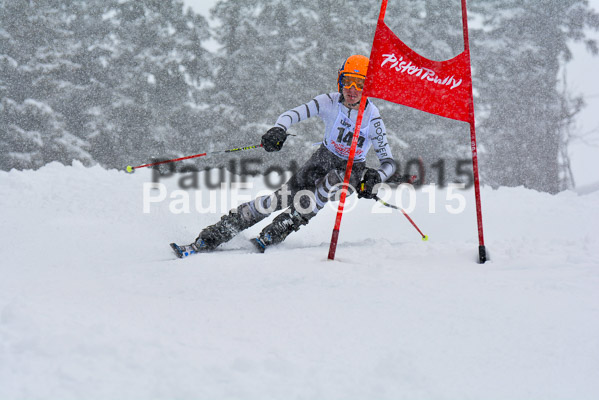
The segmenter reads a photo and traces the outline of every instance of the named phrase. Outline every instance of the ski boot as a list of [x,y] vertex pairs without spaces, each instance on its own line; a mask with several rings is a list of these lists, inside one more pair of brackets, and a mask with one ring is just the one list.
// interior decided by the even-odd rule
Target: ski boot
[[251,242],[259,252],[264,253],[267,247],[276,244],[280,243],[285,240],[288,235],[294,231],[298,231],[302,225],[306,225],[315,214],[313,212],[303,214],[294,209],[279,214],[273,221],[273,222],[264,228],[257,238],[252,239]]
[[228,241],[241,231],[253,225],[267,216],[251,212],[248,202],[239,206],[236,210],[232,210],[226,215],[222,216],[220,221],[203,229],[193,244],[185,245],[178,245],[172,242],[170,245],[175,254],[179,259],[197,253],[212,251],[221,244]]
[[222,216],[220,221],[203,229],[197,238],[193,245],[197,248],[199,252],[213,250],[221,244],[230,240],[241,231],[247,229],[260,221],[267,216],[251,212],[249,205],[246,203],[241,205],[235,210],[230,211],[229,214]]

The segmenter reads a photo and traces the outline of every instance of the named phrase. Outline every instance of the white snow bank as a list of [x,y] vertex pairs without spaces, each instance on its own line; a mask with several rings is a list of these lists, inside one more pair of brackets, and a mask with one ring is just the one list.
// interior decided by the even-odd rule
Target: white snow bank
[[[599,191],[582,196],[569,191],[553,196],[520,188],[482,189],[485,240],[493,261],[480,265],[475,262],[478,244],[473,191],[416,191],[413,219],[431,239],[426,243],[399,212],[373,213],[375,203],[364,200],[344,216],[336,261],[326,259],[336,211],[327,208],[287,241],[263,254],[252,253],[246,239],[258,233],[264,223],[250,229],[219,251],[178,260],[170,252],[168,242],[191,242],[202,227],[218,220],[224,192],[215,193],[219,205],[217,213],[171,213],[182,209],[177,177],[164,181],[168,199],[150,205],[150,213],[143,213],[144,184],[151,181],[149,170],[132,174],[76,164],[70,168],[54,163],[34,172],[0,172],[2,244],[0,251],[0,399],[104,399],[127,398],[160,399],[482,399],[599,399],[599,239]],[[458,208],[456,193],[465,197],[465,212],[451,215],[444,207]],[[190,198],[209,199],[209,192],[186,191]],[[239,192],[250,197],[265,186],[257,179],[254,189]],[[388,200],[396,204],[395,193]]]
[[592,184],[588,184],[576,189],[576,192],[581,195],[591,194],[591,193],[599,191],[599,182],[596,182]]

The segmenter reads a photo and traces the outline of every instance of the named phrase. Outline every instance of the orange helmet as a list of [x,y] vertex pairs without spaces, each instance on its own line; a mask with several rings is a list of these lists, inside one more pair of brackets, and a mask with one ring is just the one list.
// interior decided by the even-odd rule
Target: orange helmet
[[[341,92],[343,86],[342,81],[345,76],[358,78],[365,79],[367,73],[369,58],[362,55],[353,55],[348,58],[344,62],[338,72],[338,90]],[[362,90],[362,88],[356,85],[357,90]]]

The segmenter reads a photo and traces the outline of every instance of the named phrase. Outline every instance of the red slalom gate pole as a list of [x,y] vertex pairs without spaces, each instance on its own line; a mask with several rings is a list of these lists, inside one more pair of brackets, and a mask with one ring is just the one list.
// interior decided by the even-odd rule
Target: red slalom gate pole
[[152,163],[145,164],[134,167],[130,165],[125,168],[128,173],[133,173],[135,169],[144,168],[167,163],[176,162],[199,157],[216,154],[221,154],[234,152],[241,151],[250,150],[262,147],[262,143],[258,145],[255,145],[238,148],[208,152],[183,157],[169,160],[165,160]]
[[[480,187],[478,161],[478,155],[475,128],[475,122],[473,98],[473,94],[470,92],[469,113],[469,120],[471,136],[471,145],[474,185],[476,210],[479,244],[479,263],[482,264],[487,261],[487,253],[484,240],[482,215],[481,204]],[[466,0],[461,0],[462,10],[463,35],[464,39],[464,49],[468,56],[468,64],[471,65],[470,57],[469,34],[468,30],[467,7]]]
[[[330,245],[328,257],[329,260],[334,260],[339,234],[341,221],[345,202],[348,191],[349,183],[355,155],[358,139],[359,138],[362,119],[368,96],[368,75],[363,90],[357,118],[356,121],[354,134],[351,145],[342,190],[337,214]],[[383,0],[382,2],[378,20],[380,22],[384,20],[387,4],[387,0]],[[372,56],[372,46],[370,55]]]
[[334,260],[338,239],[343,211],[348,191],[350,178],[352,170],[358,139],[360,135],[360,131],[363,115],[367,100],[367,96],[363,94],[361,99],[353,137],[347,164],[345,174],[339,205],[330,245],[328,259]]

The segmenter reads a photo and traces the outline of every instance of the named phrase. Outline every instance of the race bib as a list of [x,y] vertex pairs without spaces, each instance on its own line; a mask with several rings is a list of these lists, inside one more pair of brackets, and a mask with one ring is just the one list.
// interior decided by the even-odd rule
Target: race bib
[[[340,108],[336,121],[331,128],[326,134],[323,143],[331,152],[342,158],[347,159],[349,156],[351,145],[355,129],[355,124],[350,118],[346,116]],[[363,121],[358,140],[354,159],[357,162],[365,161],[368,152],[371,146],[371,142],[368,135],[369,125],[369,118],[363,118]]]

